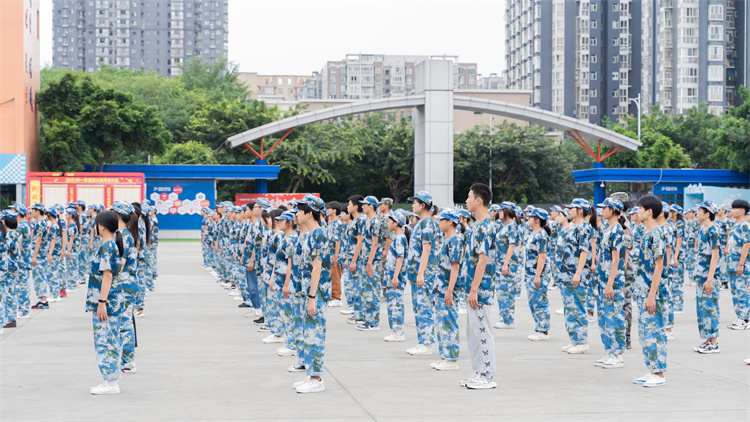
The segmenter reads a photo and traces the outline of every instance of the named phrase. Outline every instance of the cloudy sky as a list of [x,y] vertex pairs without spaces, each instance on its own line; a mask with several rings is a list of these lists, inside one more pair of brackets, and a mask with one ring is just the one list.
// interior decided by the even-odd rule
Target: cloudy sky
[[[462,62],[476,62],[480,74],[501,73],[504,68],[504,0],[489,1],[351,0],[229,0],[229,59],[240,64],[241,71],[269,74],[307,74],[321,69],[326,60],[341,60],[349,53],[414,54],[421,55],[457,55]],[[41,58],[43,64],[51,62],[52,48],[52,0],[41,0],[42,27],[41,34]]]

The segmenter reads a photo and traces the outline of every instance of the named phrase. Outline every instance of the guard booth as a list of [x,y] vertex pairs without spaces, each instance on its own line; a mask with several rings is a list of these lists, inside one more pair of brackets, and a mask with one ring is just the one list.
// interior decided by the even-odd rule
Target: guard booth
[[101,204],[106,207],[111,206],[114,201],[121,200],[129,202],[139,202],[143,199],[145,191],[145,177],[143,173],[78,173],[28,172],[26,184],[28,190],[26,207],[29,207],[35,203],[42,203],[48,206],[81,200],[89,204]]

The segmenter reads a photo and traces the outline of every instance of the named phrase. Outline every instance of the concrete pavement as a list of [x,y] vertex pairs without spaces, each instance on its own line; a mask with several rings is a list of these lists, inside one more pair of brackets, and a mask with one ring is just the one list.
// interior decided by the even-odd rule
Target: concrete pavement
[[[524,295],[517,302],[516,329],[495,331],[498,366],[498,389],[474,392],[458,386],[458,381],[472,372],[465,352],[461,357],[459,371],[437,372],[428,367],[438,356],[412,357],[404,351],[417,343],[410,299],[407,303],[407,343],[384,343],[388,318],[384,306],[381,319],[384,329],[378,332],[357,332],[335,308],[329,312],[326,352],[325,394],[299,395],[290,386],[305,375],[286,371],[296,358],[275,356],[276,345],[263,344],[260,340],[264,337],[209,274],[200,269],[200,245],[195,242],[163,242],[159,251],[159,273],[155,291],[146,298],[146,317],[138,319],[137,374],[122,376],[120,396],[91,396],[87,390],[101,381],[94,355],[90,314],[85,314],[83,288],[49,310],[35,311],[15,329],[6,329],[0,341],[0,421],[33,420],[333,420],[579,420],[750,420],[750,367],[742,362],[750,356],[750,331],[732,331],[724,327],[735,319],[729,292],[722,290],[720,355],[699,355],[691,350],[700,343],[695,316],[695,288],[687,287],[685,313],[676,316],[675,341],[669,342],[667,386],[651,390],[632,384],[631,379],[647,372],[637,340],[637,327],[633,333],[633,349],[625,353],[625,368],[610,370],[595,368],[592,361],[604,354],[597,327],[589,327],[591,355],[569,355],[559,350],[567,341],[561,316],[553,314],[550,342],[531,342],[525,338],[534,328]],[[551,309],[562,307],[559,292],[550,292]],[[467,346],[462,332],[462,349]],[[460,328],[466,325],[461,315]]]

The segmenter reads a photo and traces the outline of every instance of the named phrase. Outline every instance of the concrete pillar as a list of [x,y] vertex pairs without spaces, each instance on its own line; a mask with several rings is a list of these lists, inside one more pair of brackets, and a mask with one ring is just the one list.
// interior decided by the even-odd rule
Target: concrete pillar
[[[594,184],[594,190],[593,188],[594,196],[594,201],[593,205],[595,206],[603,202],[606,197],[606,184],[602,181],[595,181]],[[593,164],[593,168],[604,168],[605,164],[603,162],[599,163],[595,162]]]
[[[255,193],[264,193],[262,194],[268,193],[268,181],[265,179],[255,179]],[[256,165],[266,165],[269,163],[265,160],[258,159],[255,162]]]
[[425,105],[416,108],[414,119],[415,133],[415,156],[414,177],[415,191],[427,191],[432,195],[434,203],[441,207],[453,206],[453,120],[453,62],[446,60],[426,60],[416,65],[414,73],[415,95],[425,95]]

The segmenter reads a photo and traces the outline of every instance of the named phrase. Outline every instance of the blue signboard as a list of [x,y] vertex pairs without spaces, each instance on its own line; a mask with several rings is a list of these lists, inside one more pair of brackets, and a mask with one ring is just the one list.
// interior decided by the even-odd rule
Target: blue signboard
[[202,219],[200,213],[203,206],[213,207],[215,203],[215,191],[214,180],[188,179],[147,179],[146,198],[151,200],[152,204],[156,206],[160,230],[200,230]]

